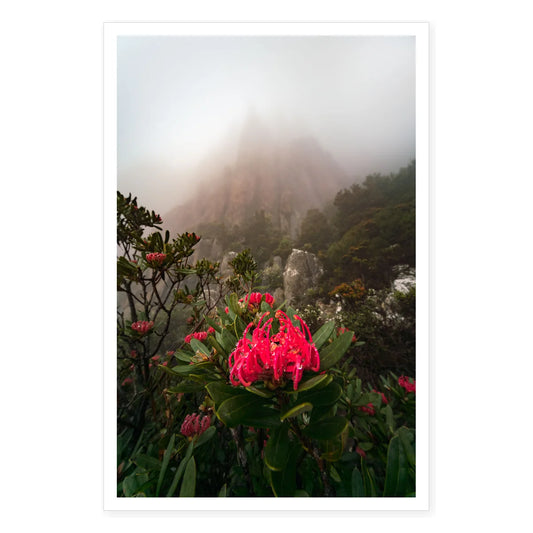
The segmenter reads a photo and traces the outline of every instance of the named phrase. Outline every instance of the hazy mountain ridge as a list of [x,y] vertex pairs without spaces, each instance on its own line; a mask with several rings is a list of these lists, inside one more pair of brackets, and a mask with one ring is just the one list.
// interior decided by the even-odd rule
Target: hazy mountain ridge
[[222,165],[214,180],[201,177],[197,193],[184,205],[177,206],[163,216],[165,227],[173,232],[196,231],[200,225],[223,222],[228,227],[242,224],[257,212],[264,211],[270,218],[274,226],[294,238],[298,234],[300,222],[307,210],[314,207],[320,208],[349,182],[347,175],[328,152],[312,137],[301,137],[290,140],[274,135],[256,116],[250,116],[243,128],[233,164]]

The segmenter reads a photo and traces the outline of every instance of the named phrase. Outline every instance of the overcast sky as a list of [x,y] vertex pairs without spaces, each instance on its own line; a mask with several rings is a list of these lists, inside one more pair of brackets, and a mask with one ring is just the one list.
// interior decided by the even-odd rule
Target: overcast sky
[[192,170],[204,159],[231,141],[250,110],[254,110],[268,122],[295,134],[314,135],[326,150],[333,155],[350,176],[362,177],[371,172],[388,173],[406,165],[415,155],[415,41],[413,37],[204,37],[196,36],[122,37],[118,39],[118,185],[122,193],[134,192],[144,205],[163,213],[186,198],[194,183]]

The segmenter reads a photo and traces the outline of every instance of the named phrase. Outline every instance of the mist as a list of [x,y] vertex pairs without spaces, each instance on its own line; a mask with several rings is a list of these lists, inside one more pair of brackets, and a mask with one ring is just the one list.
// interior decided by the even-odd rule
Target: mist
[[345,171],[350,182],[361,181],[366,175],[376,172],[387,174],[407,165],[415,156],[415,39],[410,37],[211,37],[118,37],[118,189],[125,194],[134,193],[143,205],[162,213],[186,201],[194,192],[200,176],[215,175],[232,162],[244,123],[251,112],[260,117],[276,140],[313,136]]

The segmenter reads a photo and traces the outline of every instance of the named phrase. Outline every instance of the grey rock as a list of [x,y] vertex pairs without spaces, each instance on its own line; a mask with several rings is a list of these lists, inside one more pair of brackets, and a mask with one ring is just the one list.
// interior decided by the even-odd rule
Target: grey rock
[[287,261],[283,275],[284,292],[287,303],[292,304],[296,304],[304,298],[309,290],[315,288],[323,272],[323,268],[315,254],[301,250],[293,249]]

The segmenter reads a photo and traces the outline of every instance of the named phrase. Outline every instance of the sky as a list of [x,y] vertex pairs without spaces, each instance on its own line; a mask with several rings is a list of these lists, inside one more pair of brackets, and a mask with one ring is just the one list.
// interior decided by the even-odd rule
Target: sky
[[355,181],[373,172],[390,173],[408,164],[415,156],[415,37],[391,36],[382,37],[332,36],[274,37],[246,36],[120,36],[118,40],[118,90],[117,101],[118,139],[118,187],[121,192],[137,194],[141,204],[162,213],[185,201],[195,188],[197,169],[216,154],[225,154],[229,162],[242,125],[252,110],[274,129],[288,136],[314,136]]

